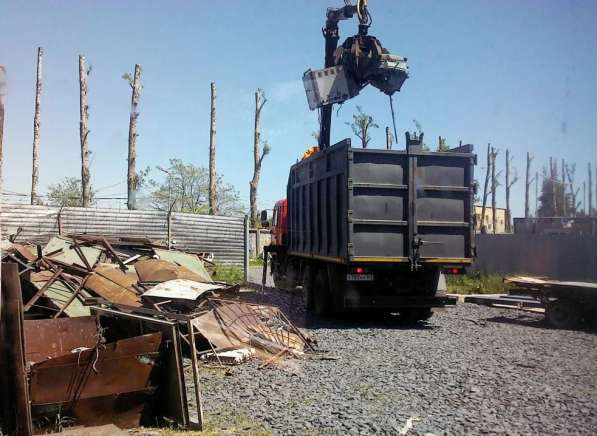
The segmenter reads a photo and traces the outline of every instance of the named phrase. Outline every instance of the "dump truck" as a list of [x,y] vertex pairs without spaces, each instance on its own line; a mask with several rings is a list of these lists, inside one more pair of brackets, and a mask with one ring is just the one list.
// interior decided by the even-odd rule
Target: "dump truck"
[[[412,321],[430,318],[433,308],[455,303],[454,299],[444,295],[445,286],[444,273],[462,273],[474,256],[474,168],[476,157],[470,144],[439,152],[431,152],[424,146],[424,133],[405,133],[406,142],[404,150],[353,147],[349,138],[330,146],[331,107],[357,95],[359,90],[369,83],[390,96],[399,90],[409,73],[405,57],[390,54],[377,39],[368,34],[370,15],[365,2],[359,1],[356,6],[346,5],[339,9],[328,8],[324,33],[326,41],[325,69],[306,72],[303,78],[310,109],[320,109],[320,130],[318,147],[310,150],[290,168],[286,197],[275,204],[272,217],[264,210],[261,215],[262,226],[271,228],[273,242],[265,248],[263,277],[265,281],[269,258],[274,284],[280,288],[302,287],[305,307],[319,313],[375,309],[396,312]],[[354,16],[359,16],[359,32],[338,47],[338,21]]]

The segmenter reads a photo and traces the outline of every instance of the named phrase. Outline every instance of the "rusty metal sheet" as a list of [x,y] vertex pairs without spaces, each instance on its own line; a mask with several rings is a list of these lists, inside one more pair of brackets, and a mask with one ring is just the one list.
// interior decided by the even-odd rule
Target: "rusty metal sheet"
[[67,403],[76,400],[106,396],[118,393],[138,392],[150,387],[150,377],[155,367],[162,336],[160,332],[121,340],[105,345],[100,345],[98,349],[91,349],[64,355],[33,364],[30,370],[30,393],[32,405],[39,405],[55,403]]
[[208,341],[218,348],[235,348],[248,345],[259,348],[263,352],[269,353],[284,350],[293,353],[301,353],[307,348],[313,349],[308,340],[281,312],[278,308],[272,306],[258,305],[230,300],[210,298],[209,303],[213,309],[193,319],[191,323]]
[[125,272],[111,264],[100,264],[94,270],[86,279],[84,287],[107,300],[114,303],[123,304],[136,307],[140,307],[141,303],[140,299],[134,287],[139,279],[135,271]]
[[33,247],[31,247],[16,243],[13,243],[11,248],[16,252],[28,262],[32,262],[36,260],[37,256],[35,252]]
[[[61,278],[60,278],[53,283],[52,283],[44,293],[44,295],[48,298],[59,308],[63,308],[66,303],[70,301],[74,291],[69,287],[63,283]],[[82,296],[80,295],[69,303],[69,304],[64,310],[64,312],[67,316],[72,317],[88,316],[91,314],[89,308],[83,304],[81,300]],[[47,270],[43,270],[39,272],[31,273],[30,277],[30,281],[37,289],[41,289],[44,285],[51,277],[53,275],[52,271]]]
[[85,267],[87,262],[90,266],[94,266],[100,259],[104,251],[98,247],[88,246],[79,247],[85,259],[82,259],[74,248],[75,244],[72,239],[58,236],[55,237],[51,238],[42,251],[45,256],[59,250],[59,252],[48,257],[49,259],[58,261],[68,265],[75,265]]
[[187,268],[202,277],[202,282],[210,283],[213,282],[203,263],[197,255],[173,250],[166,250],[154,248],[154,253],[158,256],[160,260],[164,260]]
[[178,279],[185,279],[199,282],[203,282],[204,278],[184,266],[177,265],[167,261],[151,259],[152,260],[146,260],[135,263],[135,268],[139,277],[139,281],[144,282],[163,282]]
[[69,353],[74,349],[81,347],[92,348],[97,342],[97,338],[98,330],[96,316],[86,316],[88,317],[65,318],[30,320],[24,320],[25,348],[25,357],[27,362],[31,364],[35,363]]
[[[122,394],[116,393],[105,396],[78,400],[72,407],[68,404],[56,404],[49,406],[33,406],[34,422],[40,423],[39,433],[55,431],[55,417],[59,414],[70,417],[72,421],[68,423],[76,428],[71,431],[78,431],[80,426],[84,426],[81,431],[87,430],[91,426],[91,433],[71,433],[74,434],[95,435],[92,427],[111,423],[121,429],[138,427],[144,424],[155,425],[155,420],[151,418],[153,414],[153,400],[156,389],[150,388],[142,391]],[[71,430],[67,426],[65,434],[70,434]]]

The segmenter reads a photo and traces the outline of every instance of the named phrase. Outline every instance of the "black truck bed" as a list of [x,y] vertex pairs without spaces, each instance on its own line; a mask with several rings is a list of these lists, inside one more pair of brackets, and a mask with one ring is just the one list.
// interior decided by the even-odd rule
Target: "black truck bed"
[[296,164],[291,168],[287,190],[288,206],[289,253],[300,256],[317,258],[340,263],[363,262],[405,262],[455,264],[470,263],[474,248],[473,214],[474,180],[473,170],[476,157],[472,152],[472,146],[465,146],[450,152],[424,152],[418,147],[411,147],[407,150],[391,150],[352,148],[349,140],[345,140]]

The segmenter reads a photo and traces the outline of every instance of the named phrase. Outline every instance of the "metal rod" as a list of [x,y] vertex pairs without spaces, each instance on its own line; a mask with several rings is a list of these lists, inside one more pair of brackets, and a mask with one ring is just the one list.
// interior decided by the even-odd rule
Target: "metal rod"
[[194,332],[194,328],[192,323],[190,320],[186,323],[189,331],[189,337],[191,352],[191,358],[192,362],[194,383],[195,395],[199,425],[199,429],[203,431],[203,413],[202,398],[200,388],[198,372],[197,352],[196,347]]

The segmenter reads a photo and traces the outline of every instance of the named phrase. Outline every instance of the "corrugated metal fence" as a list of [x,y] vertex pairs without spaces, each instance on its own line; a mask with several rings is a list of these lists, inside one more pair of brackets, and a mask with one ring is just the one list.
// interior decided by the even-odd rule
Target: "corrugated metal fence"
[[554,279],[562,280],[593,281],[597,280],[597,236],[587,236],[560,234],[547,235],[535,234],[504,234],[492,235],[485,234],[476,236],[477,255],[472,268],[486,272],[505,274],[519,273],[544,276]]
[[[63,234],[76,233],[83,233],[116,237],[143,237],[153,240],[168,241],[168,212],[141,210],[102,209],[71,207],[62,208],[16,204],[3,204],[0,218],[3,235],[16,233],[18,227],[22,229],[16,240],[44,243],[51,237],[58,234],[60,229]],[[192,252],[213,252],[216,261],[244,265],[247,248],[246,244],[247,224],[245,217],[230,217],[176,213],[172,213],[170,221],[172,247]]]

